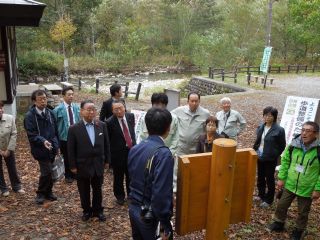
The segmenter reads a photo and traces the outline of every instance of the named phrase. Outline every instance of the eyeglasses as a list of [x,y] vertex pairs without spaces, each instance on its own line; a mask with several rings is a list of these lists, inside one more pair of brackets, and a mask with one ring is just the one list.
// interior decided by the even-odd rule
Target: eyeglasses
[[306,132],[306,133],[317,132],[315,131],[310,129],[306,129],[302,128],[301,131],[301,133]]
[[88,109],[83,109],[88,112],[94,112],[98,110],[95,108],[86,108]]

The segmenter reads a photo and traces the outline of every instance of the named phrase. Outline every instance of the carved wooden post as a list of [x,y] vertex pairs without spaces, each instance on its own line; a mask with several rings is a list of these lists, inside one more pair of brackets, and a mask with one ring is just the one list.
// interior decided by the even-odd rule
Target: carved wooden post
[[206,239],[211,240],[220,239],[218,240],[228,239],[224,232],[228,227],[230,218],[231,206],[233,183],[235,159],[236,147],[237,144],[235,140],[222,138],[220,139],[216,139],[213,143],[213,148],[211,165],[211,169],[209,189],[208,206],[207,211],[206,234]]

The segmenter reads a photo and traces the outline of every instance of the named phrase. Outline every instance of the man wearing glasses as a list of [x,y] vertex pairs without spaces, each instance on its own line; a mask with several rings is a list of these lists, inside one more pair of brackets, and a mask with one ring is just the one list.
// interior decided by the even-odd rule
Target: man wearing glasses
[[56,156],[59,152],[59,145],[55,120],[53,112],[48,108],[47,101],[47,93],[43,90],[37,90],[32,93],[31,99],[34,104],[25,115],[24,126],[29,140],[32,156],[38,161],[40,169],[40,174],[38,187],[35,202],[40,205],[46,200],[54,201],[58,198],[52,193],[53,181],[51,174],[52,168],[52,164]]
[[292,239],[302,239],[303,232],[306,228],[312,201],[320,198],[320,161],[318,152],[319,144],[318,138],[319,132],[319,124],[309,121],[303,124],[301,134],[292,140],[291,146],[287,147],[281,159],[281,167],[278,175],[279,181],[276,183],[281,190],[283,187],[283,193],[278,203],[275,214],[274,221],[269,227],[270,230],[279,232],[284,230],[284,225],[287,215],[287,211],[294,199],[297,198],[298,206],[298,216],[296,222],[296,226],[292,233]]
[[[77,184],[81,202],[81,206],[83,209],[82,221],[87,221],[92,217],[97,217],[101,221],[106,221],[106,218],[103,212],[102,201],[102,189],[104,169],[110,161],[110,152],[109,139],[106,125],[103,121],[96,120],[96,109],[93,102],[90,100],[84,100],[80,106],[80,115],[82,116],[82,120],[70,127],[68,133],[68,138],[67,142],[69,161],[71,172],[75,174],[77,178]],[[92,197],[91,199],[90,194],[92,188]]]

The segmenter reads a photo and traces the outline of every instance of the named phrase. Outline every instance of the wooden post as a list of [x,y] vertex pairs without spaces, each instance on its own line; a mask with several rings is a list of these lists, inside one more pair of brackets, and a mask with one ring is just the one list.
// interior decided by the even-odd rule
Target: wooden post
[[81,91],[81,83],[82,85],[81,80],[81,76],[78,81],[78,91]]
[[237,83],[237,72],[235,72],[234,75],[234,83]]
[[288,65],[288,67],[287,72],[290,73],[290,65]]
[[300,65],[297,65],[296,72],[298,75],[299,71]]
[[279,65],[278,69],[278,73],[281,73],[281,67]]
[[232,193],[233,185],[234,169],[236,148],[237,142],[231,139],[219,138],[221,139],[216,139],[213,143],[213,148],[211,166],[211,170],[209,188],[208,206],[207,211],[206,234],[206,240],[220,240],[227,239],[227,236],[225,235],[225,231],[228,227],[229,223],[231,208]]
[[247,78],[248,85],[250,85],[251,79],[251,73],[249,72],[248,71]]
[[314,74],[315,70],[315,65],[313,65],[312,67],[312,71]]
[[139,83],[137,89],[135,100],[138,101],[140,92],[141,90],[142,83]]
[[224,73],[225,75],[224,71],[225,70],[222,70],[221,75],[222,81],[224,81],[225,76]]
[[307,72],[307,70],[308,66],[306,64],[305,66],[305,72]]
[[99,78],[96,78],[96,92],[98,95],[99,91]]
[[126,82],[125,85],[125,98],[129,97],[128,96],[129,88],[129,82]]
[[210,79],[211,77],[211,69],[213,68],[209,67],[209,70],[208,75]]

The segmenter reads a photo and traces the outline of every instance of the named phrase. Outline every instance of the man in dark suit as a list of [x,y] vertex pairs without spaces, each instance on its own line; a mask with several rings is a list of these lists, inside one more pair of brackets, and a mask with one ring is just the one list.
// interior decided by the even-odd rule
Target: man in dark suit
[[[81,102],[81,108],[80,112],[83,119],[69,128],[67,144],[68,148],[69,162],[71,171],[77,176],[77,182],[78,190],[80,195],[81,205],[83,209],[82,221],[87,221],[91,217],[97,217],[101,221],[105,221],[107,217],[103,214],[102,199],[102,189],[104,169],[110,160],[110,150],[108,132],[105,123],[95,120],[96,114],[96,109],[93,102],[90,99],[85,101]],[[92,189],[92,204],[91,206],[90,193],[90,184]]]
[[107,119],[113,115],[112,109],[112,105],[113,101],[118,100],[122,100],[124,104],[125,106],[125,100],[120,98],[123,96],[121,85],[117,84],[113,84],[110,88],[110,90],[111,98],[103,102],[102,109],[101,107],[99,119],[102,121],[106,121]]
[[123,205],[125,200],[124,181],[124,177],[125,175],[127,195],[129,194],[129,187],[130,179],[128,173],[127,163],[128,153],[131,147],[136,144],[135,134],[134,129],[135,122],[134,121],[134,114],[125,112],[125,107],[122,101],[114,101],[112,105],[113,115],[107,121],[107,125],[109,136],[110,141],[111,157],[111,162],[113,169],[114,180],[113,187],[114,194],[117,200],[116,201],[119,205]]

